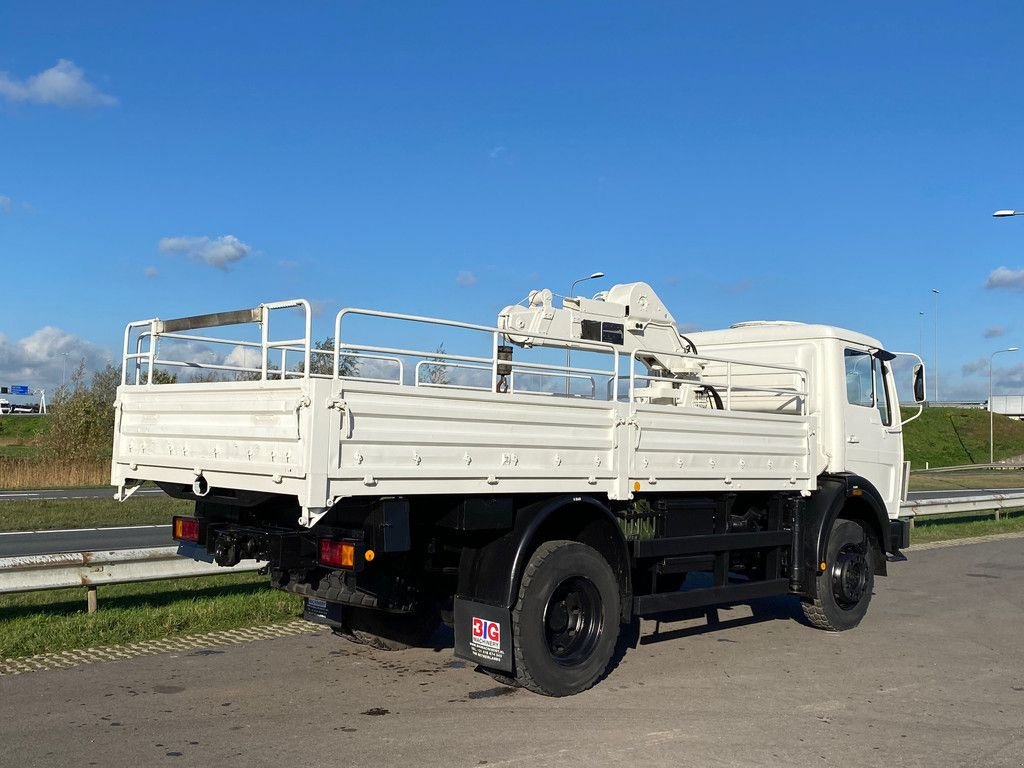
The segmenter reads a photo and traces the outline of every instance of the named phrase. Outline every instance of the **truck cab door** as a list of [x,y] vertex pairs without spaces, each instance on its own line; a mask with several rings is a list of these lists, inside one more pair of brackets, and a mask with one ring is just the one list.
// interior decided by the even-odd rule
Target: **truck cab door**
[[894,395],[894,385],[889,364],[877,352],[866,348],[846,347],[844,352],[847,398],[844,407],[845,424],[844,441],[846,455],[844,465],[846,470],[862,476],[871,483],[882,497],[890,519],[899,515],[903,455],[900,419],[895,410],[897,401]]

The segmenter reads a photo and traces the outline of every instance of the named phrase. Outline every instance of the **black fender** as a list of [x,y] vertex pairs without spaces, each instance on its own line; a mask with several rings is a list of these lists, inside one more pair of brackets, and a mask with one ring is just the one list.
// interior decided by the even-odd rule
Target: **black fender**
[[818,489],[805,504],[801,525],[802,531],[801,558],[802,572],[806,575],[799,593],[809,597],[814,597],[814,584],[811,575],[820,576],[819,564],[823,561],[827,546],[829,533],[835,520],[840,517],[848,517],[861,521],[872,535],[879,548],[881,556],[875,558],[875,575],[886,575],[886,564],[885,553],[894,551],[889,540],[889,520],[885,505],[876,488],[864,478],[854,473],[822,475],[818,479]]
[[539,500],[516,510],[513,528],[485,545],[474,548],[464,548],[460,561],[457,596],[462,599],[511,609],[515,604],[522,575],[533,552],[544,541],[563,538],[580,541],[598,550],[609,562],[619,581],[623,621],[629,621],[632,612],[630,559],[627,544],[611,508],[597,498],[584,495],[564,495]]

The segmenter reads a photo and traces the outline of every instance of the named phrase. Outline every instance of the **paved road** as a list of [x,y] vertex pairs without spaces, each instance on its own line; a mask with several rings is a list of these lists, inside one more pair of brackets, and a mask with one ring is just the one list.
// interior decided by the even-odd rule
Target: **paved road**
[[645,627],[644,641],[596,689],[568,699],[551,699],[504,688],[452,660],[449,650],[420,649],[393,654],[364,649],[323,633],[0,678],[0,737],[6,762],[23,768],[97,765],[106,768],[173,765],[366,766],[567,768],[602,766],[982,766],[989,768],[1024,765],[1024,538],[912,552],[910,562],[891,565],[893,576],[880,582],[866,623],[853,632],[831,635],[801,625],[793,601],[778,598],[719,612],[720,625],[710,629],[702,618]]
[[1024,493],[1024,488],[993,488],[991,489],[955,490],[929,491],[911,492],[907,495],[909,495],[910,500],[917,500],[939,498],[952,500],[958,498],[999,494]]
[[[34,490],[0,491],[0,502],[5,501],[65,500],[70,499],[112,499],[116,490],[112,487],[107,488],[85,488]],[[138,489],[132,497],[153,496],[165,496],[161,489],[147,487]]]
[[169,524],[155,525],[30,532],[0,532],[0,557],[54,553],[169,546],[175,543],[172,538]]

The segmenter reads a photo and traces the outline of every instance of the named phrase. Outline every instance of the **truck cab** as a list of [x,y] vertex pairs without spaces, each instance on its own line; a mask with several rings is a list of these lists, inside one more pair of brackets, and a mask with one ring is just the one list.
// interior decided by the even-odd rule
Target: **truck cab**
[[[854,474],[869,482],[884,504],[890,519],[898,519],[900,503],[904,495],[902,431],[898,398],[892,366],[895,354],[885,351],[880,341],[860,333],[832,326],[783,321],[755,321],[736,324],[727,329],[690,334],[702,353],[714,356],[769,362],[787,361],[811,371],[807,408],[819,417],[818,449],[816,474]],[[755,398],[748,397],[744,407],[757,408]],[[715,375],[715,371],[705,371],[705,379]],[[774,403],[767,403],[767,407],[778,408]]]

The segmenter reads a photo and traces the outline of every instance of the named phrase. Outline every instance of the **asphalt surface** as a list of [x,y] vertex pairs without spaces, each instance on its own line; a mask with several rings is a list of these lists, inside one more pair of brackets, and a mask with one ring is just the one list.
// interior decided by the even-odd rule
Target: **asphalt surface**
[[877,581],[875,598],[864,624],[854,631],[831,635],[802,625],[795,601],[780,598],[718,611],[716,626],[701,618],[645,625],[643,639],[598,687],[573,698],[552,699],[501,686],[453,659],[448,648],[386,653],[350,644],[328,632],[0,678],[0,762],[19,768],[99,765],[105,768],[172,765],[329,766],[505,767],[680,766],[1022,766],[1024,756],[1024,537],[911,552],[910,561],[891,565],[891,577]]
[[169,524],[155,525],[30,532],[0,532],[0,557],[22,556],[26,555],[168,546],[175,544],[172,538]]
[[[60,500],[77,499],[114,499],[115,490],[113,487],[105,488],[79,488],[65,489],[0,491],[0,502],[7,501]],[[134,493],[132,497],[153,496],[164,496],[162,489],[145,487],[140,489]]]

